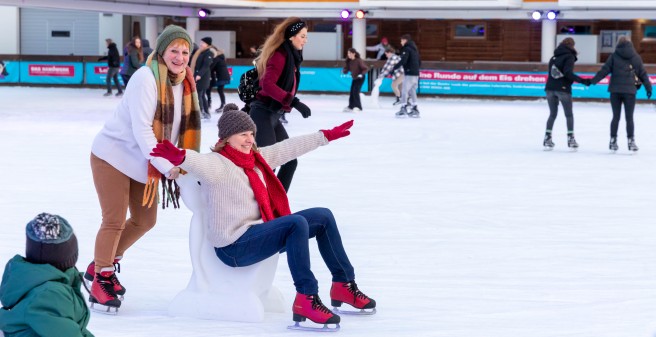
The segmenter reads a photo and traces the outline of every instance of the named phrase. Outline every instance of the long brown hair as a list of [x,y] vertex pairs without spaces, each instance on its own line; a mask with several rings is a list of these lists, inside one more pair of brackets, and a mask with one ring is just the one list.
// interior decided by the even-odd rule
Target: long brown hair
[[299,17],[289,17],[275,27],[273,33],[267,37],[264,43],[260,54],[255,60],[259,78],[263,78],[266,70],[266,65],[269,60],[275,52],[282,44],[285,40],[284,36],[286,28],[292,24],[302,21]]
[[[140,37],[136,36],[134,36],[131,40],[129,44],[130,49],[132,50],[136,50],[138,55],[139,62],[142,63],[144,60],[143,49],[143,42]],[[136,41],[137,39],[140,40],[141,44],[138,48],[136,45]]]

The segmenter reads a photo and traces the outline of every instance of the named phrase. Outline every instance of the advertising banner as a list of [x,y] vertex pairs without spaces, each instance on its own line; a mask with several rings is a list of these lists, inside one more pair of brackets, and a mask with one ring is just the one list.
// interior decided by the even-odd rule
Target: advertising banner
[[[340,68],[323,68],[305,67],[301,69],[301,81],[299,91],[313,91],[336,92],[342,92],[346,93],[350,92],[350,88],[352,80],[350,74],[343,74]],[[252,66],[229,66],[228,69],[231,74],[231,83],[225,86],[226,89],[237,89],[241,75],[252,68]],[[367,77],[365,77],[365,84],[362,88],[362,92],[367,92]]]
[[29,61],[20,61],[20,83],[26,83],[49,84],[82,84],[83,76],[83,64],[80,62],[51,62]]
[[6,61],[0,60],[0,83],[19,83],[19,65],[20,61]]
[[[459,71],[421,70],[418,93],[423,94],[452,95],[506,96],[525,97],[545,97],[544,89],[547,79],[548,73],[530,72],[469,71]],[[596,85],[588,87],[578,83],[572,84],[572,95],[576,98],[609,98],[608,85],[610,77],[606,77]],[[391,77],[384,79],[380,89],[380,93],[391,93]],[[638,90],[637,99],[646,99],[646,90]],[[594,73],[577,73],[584,78],[592,78]],[[650,76],[650,81],[656,84],[656,76]]]
[[[99,84],[103,85],[106,84],[106,76],[108,69],[107,62],[86,62],[85,65],[85,84]],[[122,87],[124,84],[122,78],[119,73],[118,77],[119,81]],[[111,82],[112,87],[115,88],[113,79]]]

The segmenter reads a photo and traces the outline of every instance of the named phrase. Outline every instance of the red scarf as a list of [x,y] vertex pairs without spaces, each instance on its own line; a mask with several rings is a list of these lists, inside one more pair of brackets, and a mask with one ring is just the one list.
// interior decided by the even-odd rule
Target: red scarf
[[[282,216],[291,214],[287,196],[285,191],[282,185],[268,164],[261,155],[253,150],[248,154],[239,151],[227,144],[218,152],[239,167],[243,168],[248,178],[261,212],[262,219],[266,222]],[[253,168],[257,167],[263,174],[266,185],[266,187]]]

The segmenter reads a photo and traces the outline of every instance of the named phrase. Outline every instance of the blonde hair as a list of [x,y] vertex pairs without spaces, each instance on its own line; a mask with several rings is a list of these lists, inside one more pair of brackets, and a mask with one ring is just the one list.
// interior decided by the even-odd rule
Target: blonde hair
[[299,17],[289,17],[275,27],[273,33],[267,37],[262,47],[261,52],[255,60],[258,76],[260,79],[264,77],[266,70],[266,65],[269,60],[285,40],[285,29],[292,24],[302,21]]

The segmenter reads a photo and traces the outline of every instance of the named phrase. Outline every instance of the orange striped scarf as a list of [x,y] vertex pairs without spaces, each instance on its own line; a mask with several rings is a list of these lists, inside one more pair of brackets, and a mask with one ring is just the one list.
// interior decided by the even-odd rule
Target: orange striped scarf
[[[170,140],[174,115],[174,103],[172,85],[183,84],[182,114],[177,147],[199,151],[200,145],[200,111],[193,73],[188,66],[183,73],[176,75],[170,74],[164,60],[156,53],[152,53],[148,58],[146,64],[153,72],[157,85],[157,104],[153,124],[153,132],[159,144],[165,139]],[[162,197],[162,208],[167,207],[170,200],[175,208],[179,208],[179,188],[175,182],[168,179],[162,174],[149,162],[148,167],[148,177],[144,192],[142,206],[151,207],[156,197],[159,180],[163,180]],[[157,60],[153,59],[156,54]]]

